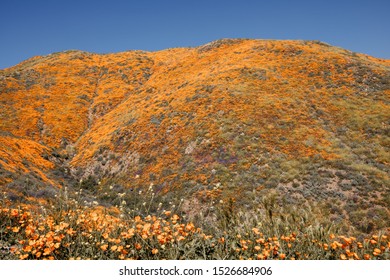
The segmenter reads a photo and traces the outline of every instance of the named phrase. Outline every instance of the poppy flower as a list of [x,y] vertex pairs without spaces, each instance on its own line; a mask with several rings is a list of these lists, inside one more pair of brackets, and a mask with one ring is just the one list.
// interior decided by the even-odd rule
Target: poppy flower
[[373,255],[376,256],[380,255],[381,254],[381,250],[377,248],[375,248],[373,252]]
[[141,244],[137,243],[135,243],[135,247],[137,250],[141,250],[142,248]]
[[28,258],[28,254],[22,254],[24,255],[20,255],[19,259],[22,260],[23,260]]
[[115,251],[117,250],[118,246],[114,245],[112,246],[111,246],[110,250],[114,252]]

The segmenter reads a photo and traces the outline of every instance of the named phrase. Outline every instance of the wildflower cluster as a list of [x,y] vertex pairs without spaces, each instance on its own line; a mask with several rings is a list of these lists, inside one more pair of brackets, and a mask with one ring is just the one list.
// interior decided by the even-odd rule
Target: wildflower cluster
[[0,219],[2,226],[1,239],[4,249],[8,249],[7,254],[3,252],[5,257],[12,259],[16,258],[25,259],[141,259],[159,258],[159,254],[168,257],[163,251],[170,248],[171,253],[174,248],[179,246],[182,241],[191,239],[195,235],[201,235],[201,230],[195,227],[193,223],[181,223],[181,219],[177,214],[171,215],[170,211],[164,211],[165,218],[150,215],[143,218],[137,216],[133,219],[123,220],[108,213],[102,208],[97,208],[86,211],[85,209],[70,210],[69,212],[63,212],[61,219],[56,221],[52,216],[43,217],[32,214],[27,208],[19,209],[1,208],[0,213]]
[[161,216],[150,215],[142,217],[138,216],[126,219],[120,217],[119,212],[111,211],[101,207],[97,207],[86,210],[81,208],[64,211],[57,215],[40,215],[25,207],[19,208],[0,208],[0,254],[2,259],[167,259],[310,259],[390,259],[390,239],[388,234],[373,235],[368,238],[359,240],[353,237],[330,234],[319,239],[313,239],[313,235],[308,232],[293,232],[276,236],[270,236],[262,231],[261,227],[254,227],[246,231],[233,228],[229,231],[205,233],[201,228],[197,227],[190,221],[185,222],[181,216],[165,210]]

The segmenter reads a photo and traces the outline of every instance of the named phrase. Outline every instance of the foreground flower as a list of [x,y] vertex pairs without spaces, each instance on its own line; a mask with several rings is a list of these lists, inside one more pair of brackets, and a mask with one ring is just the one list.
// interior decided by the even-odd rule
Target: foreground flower
[[141,250],[142,248],[141,244],[137,243],[135,243],[135,247],[137,250]]

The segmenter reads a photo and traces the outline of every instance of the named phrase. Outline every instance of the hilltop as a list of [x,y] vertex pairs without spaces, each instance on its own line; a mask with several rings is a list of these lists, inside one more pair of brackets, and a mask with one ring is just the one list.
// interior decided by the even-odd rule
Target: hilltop
[[298,205],[312,201],[326,209],[333,221],[350,225],[363,232],[369,232],[390,226],[389,130],[390,120],[390,61],[355,53],[317,41],[293,41],[222,39],[196,48],[175,48],[155,52],[133,51],[111,54],[96,54],[79,51],[69,51],[34,57],[15,66],[0,71],[0,189],[13,204],[27,204],[42,203],[55,198],[64,187],[75,192],[83,188],[86,203],[93,201],[108,207],[115,205],[106,191],[111,190],[131,196],[152,186],[156,195],[168,197],[178,196],[184,199],[182,211],[191,217],[210,202],[232,200],[238,209],[256,209],[253,191],[262,196],[274,190],[283,195],[285,204]]

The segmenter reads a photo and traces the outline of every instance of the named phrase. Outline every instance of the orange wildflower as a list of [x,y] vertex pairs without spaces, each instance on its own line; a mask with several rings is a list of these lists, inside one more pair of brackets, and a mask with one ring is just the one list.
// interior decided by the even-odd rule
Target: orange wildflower
[[263,238],[256,239],[256,242],[262,244],[264,244],[265,243],[265,239],[264,238]]
[[135,222],[141,222],[142,220],[140,216],[136,216],[134,219]]
[[381,250],[377,248],[375,248],[373,252],[373,255],[376,256],[380,255],[381,254]]
[[340,257],[341,260],[346,260],[347,259],[345,255],[343,254],[341,254]]
[[20,255],[19,259],[22,260],[26,259],[27,257],[28,259],[28,254],[23,254],[25,255]]
[[137,243],[135,243],[135,247],[137,250],[141,250],[142,248],[141,244]]
[[344,245],[336,241],[334,241],[331,245],[332,249],[334,249],[334,250],[338,248],[339,246],[340,248]]
[[[20,214],[19,213],[18,209],[11,209],[10,214],[11,217],[16,217]],[[4,210],[6,210],[5,208]]]
[[154,248],[152,251],[153,256],[154,255],[158,253],[158,249]]
[[14,233],[18,233],[20,229],[20,227],[13,227],[12,230]]
[[23,251],[27,252],[31,252],[32,248],[32,246],[28,245],[29,246],[25,246],[23,249]]
[[32,234],[33,232],[34,234],[34,228],[31,226],[27,226],[25,230],[26,235],[28,236]]
[[166,240],[164,236],[162,235],[157,235],[157,239],[161,245],[166,243]]
[[112,246],[111,246],[110,250],[112,251],[116,251],[118,247],[119,246],[114,245]]
[[177,241],[180,241],[185,240],[185,237],[183,236],[178,236],[177,239]]
[[212,235],[208,235],[204,234],[203,235],[204,240],[208,240],[208,239],[212,238]]
[[353,239],[344,237],[342,238],[345,243],[348,244],[348,245],[352,243],[352,240]]
[[140,231],[143,227],[143,225],[141,224],[137,224],[136,227],[136,229]]
[[264,255],[262,254],[257,254],[257,259],[259,260],[263,260],[264,259]]
[[66,233],[71,236],[72,236],[77,232],[72,228],[70,228],[66,230]]
[[179,221],[179,216],[175,214],[174,214],[171,219],[174,225],[177,221],[178,219]]
[[127,255],[128,253],[128,251],[124,249],[120,251],[122,255]]
[[108,244],[103,244],[105,245],[101,245],[100,248],[104,251],[106,251],[108,247]]
[[48,255],[52,253],[50,252],[52,252],[50,248],[45,248],[44,251],[43,255]]
[[143,231],[149,231],[151,227],[151,224],[149,223],[145,223],[143,227]]
[[353,257],[354,253],[349,250],[344,251],[346,252],[346,253],[349,258]]
[[193,230],[195,228],[193,223],[188,223],[186,226],[186,230],[189,231]]

